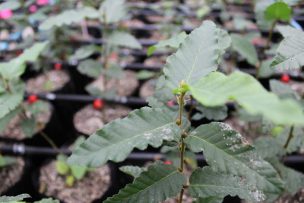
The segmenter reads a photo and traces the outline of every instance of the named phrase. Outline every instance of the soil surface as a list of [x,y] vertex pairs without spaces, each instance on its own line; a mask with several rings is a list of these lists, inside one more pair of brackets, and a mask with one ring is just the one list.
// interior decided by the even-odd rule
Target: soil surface
[[151,79],[147,81],[143,83],[143,84],[140,89],[139,93],[140,97],[145,99],[148,98],[148,97],[153,95],[155,91],[156,80],[155,79]]
[[39,183],[40,192],[44,194],[58,199],[66,203],[89,203],[97,199],[101,198],[104,194],[109,188],[111,183],[110,169],[108,165],[98,168],[94,169],[86,174],[86,175],[81,181],[76,181],[73,187],[67,187],[65,183],[65,178],[57,173],[55,166],[55,161],[52,161],[40,168],[40,172]]
[[114,78],[107,81],[106,88],[104,85],[104,78],[105,77],[101,76],[96,80],[92,83],[91,82],[90,86],[98,88],[102,93],[105,90],[116,90],[116,94],[119,96],[128,96],[132,95],[134,91],[135,91],[139,84],[138,79],[137,81],[136,73],[132,71],[123,71],[123,74],[121,78],[117,79]]
[[102,128],[105,124],[113,120],[127,116],[131,109],[122,105],[107,105],[107,104],[100,110],[98,110],[94,109],[92,105],[88,105],[83,108],[74,115],[74,125],[77,130],[81,133],[88,135],[95,133],[98,129]]
[[26,90],[28,93],[35,94],[50,92],[52,92],[58,90],[62,88],[70,81],[70,77],[68,73],[62,70],[51,70],[49,71],[48,71],[44,74],[40,74],[40,75],[34,78],[30,79],[26,82]]
[[[11,139],[22,140],[28,138],[29,138],[24,132],[22,129],[22,128],[21,124],[24,118],[24,117],[23,113],[20,113],[14,117],[8,124],[6,128],[3,132],[0,132],[0,137],[3,137]],[[46,124],[50,121],[52,113],[52,107],[50,103],[46,102],[45,103],[47,104],[48,108],[44,110],[45,111],[39,113],[35,116],[36,124],[36,129],[33,131],[36,133],[45,128]]]
[[16,184],[21,178],[23,174],[23,171],[25,163],[23,159],[19,158],[17,158],[16,161],[16,163],[7,167],[1,168],[0,171],[0,178],[1,182],[0,187],[0,195],[7,191],[10,188]]

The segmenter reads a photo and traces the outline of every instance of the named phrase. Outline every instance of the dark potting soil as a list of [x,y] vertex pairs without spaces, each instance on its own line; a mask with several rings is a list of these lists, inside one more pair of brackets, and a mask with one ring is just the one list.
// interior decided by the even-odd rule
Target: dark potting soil
[[[3,132],[0,133],[0,137],[11,139],[22,140],[29,138],[24,132],[21,125],[23,120],[24,120],[24,115],[21,113],[19,113],[9,122],[6,128]],[[44,129],[47,123],[50,121],[52,113],[52,107],[50,103],[46,102],[43,102],[46,104],[47,108],[42,111],[35,116],[36,124],[35,128],[34,133],[36,133]],[[26,112],[27,115],[30,112]]]
[[7,191],[10,188],[16,184],[21,178],[23,174],[23,171],[25,164],[24,160],[20,158],[17,158],[15,163],[12,165],[2,168],[0,168],[0,178],[1,182],[0,187],[0,195]]
[[147,81],[143,83],[143,84],[140,89],[139,94],[140,97],[145,99],[153,95],[155,91],[156,81],[155,79],[151,79]]
[[74,186],[70,187],[66,186],[65,181],[65,177],[58,174],[55,165],[55,161],[52,161],[47,164],[41,167],[40,172],[39,183],[39,187],[40,193],[44,194],[44,195],[56,198],[66,203],[90,203],[97,199],[99,199],[106,193],[109,188],[111,184],[111,180],[110,169],[108,165],[98,168],[89,171],[83,179],[75,182]]
[[117,95],[120,96],[129,96],[133,94],[139,85],[139,83],[136,76],[136,73],[132,71],[126,70],[127,71],[123,71],[123,74],[121,78],[115,78],[111,79],[106,82],[106,86],[104,86],[104,78],[102,75],[88,86],[92,87],[96,88],[102,92],[106,90],[115,90]]
[[93,134],[97,130],[101,128],[107,123],[118,118],[126,117],[131,110],[131,109],[122,105],[115,104],[113,105],[107,105],[107,104],[100,110],[98,110],[94,109],[92,105],[88,105],[83,108],[74,115],[74,125],[77,130],[78,131],[87,135]]
[[62,88],[70,81],[70,77],[68,73],[63,70],[50,70],[43,74],[41,74],[34,78],[30,79],[26,82],[26,90],[28,93],[37,94],[41,93],[52,92],[58,90]]

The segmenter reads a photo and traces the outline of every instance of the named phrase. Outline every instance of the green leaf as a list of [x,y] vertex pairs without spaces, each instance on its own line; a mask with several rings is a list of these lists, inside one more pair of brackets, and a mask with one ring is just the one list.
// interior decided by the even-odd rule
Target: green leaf
[[2,118],[12,111],[16,109],[23,100],[24,86],[21,84],[17,84],[19,85],[15,87],[17,90],[11,93],[7,93],[3,94],[0,95],[0,119]]
[[128,9],[126,5],[125,0],[114,0],[116,1],[110,0],[105,0],[99,9],[100,15],[101,16],[100,19],[101,21],[107,24],[112,23],[116,23],[120,21],[126,17],[127,15]]
[[191,32],[182,44],[176,53],[167,58],[167,62],[164,68],[164,73],[166,77],[168,87],[172,90],[178,87],[180,82],[184,80],[186,84],[191,85],[198,81],[200,78],[217,69],[219,63],[224,50],[228,48],[230,44],[230,38],[226,31],[217,28],[215,24],[211,21],[204,21],[202,25],[198,28]]
[[277,124],[284,124],[289,125],[297,124],[301,125],[304,121],[304,115],[300,106],[294,101],[290,99],[281,100],[276,95],[265,90],[259,82],[250,75],[240,72],[235,72],[228,76],[226,76],[219,72],[214,72],[203,78],[193,86],[190,86],[190,90],[194,98],[198,100],[202,104],[209,107],[223,105],[229,101],[234,101],[238,103],[249,113],[253,115],[261,115]]
[[266,8],[272,4],[273,2],[273,0],[260,0],[256,2],[254,10],[256,19],[258,25],[261,30],[265,30],[269,31],[273,22],[274,21],[266,20],[265,13]]
[[299,191],[300,189],[304,187],[304,176],[302,173],[298,172],[291,168],[285,166],[279,162],[280,161],[276,159],[275,161],[271,161],[271,162],[273,165],[278,171],[282,178],[285,183],[285,189],[290,193],[293,195]]
[[75,150],[69,160],[69,164],[86,165],[94,167],[105,164],[109,160],[116,162],[123,161],[135,147],[141,150],[146,149],[150,145],[153,147],[158,147],[162,145],[163,140],[173,140],[179,131],[179,129],[171,115],[166,112],[159,109],[152,109],[147,107],[143,107],[130,113],[125,119],[118,119],[106,125],[88,138],[88,139]]
[[203,198],[214,197],[218,197],[222,199],[226,196],[230,195],[231,196],[238,196],[243,199],[250,201],[257,202],[264,200],[264,194],[256,189],[255,186],[249,185],[247,184],[246,180],[241,177],[233,175],[220,172],[215,172],[208,166],[203,168],[199,168],[193,172],[190,178],[189,192],[192,197],[199,197]]
[[21,124],[21,128],[24,133],[27,137],[31,138],[35,132],[36,128],[36,122],[35,118],[26,118],[28,119],[24,119]]
[[126,32],[119,31],[115,31],[114,33],[110,35],[107,42],[112,46],[120,46],[133,49],[142,49],[142,47],[141,45],[136,38],[132,35]]
[[272,92],[273,92],[282,98],[289,98],[300,99],[300,96],[293,90],[292,90],[290,86],[277,80],[272,79],[269,83],[270,83],[270,88]]
[[285,149],[284,151],[283,147],[275,138],[267,136],[268,137],[264,136],[263,137],[259,137],[256,141],[255,139],[254,145],[257,151],[263,159],[267,159],[276,157],[281,156],[285,153]]
[[59,155],[57,158],[56,162],[55,166],[56,164],[56,171],[59,173],[57,174],[63,175],[67,175],[70,169],[69,165],[66,162],[66,157],[63,155]]
[[5,167],[16,163],[16,159],[11,157],[3,156],[0,154],[0,168],[3,167]]
[[72,187],[74,185],[75,181],[75,180],[74,176],[71,175],[67,175],[69,176],[66,176],[65,182],[68,187]]
[[56,27],[60,27],[64,25],[70,25],[74,23],[78,23],[82,21],[86,18],[98,18],[100,15],[98,11],[91,7],[82,7],[84,8],[80,8],[72,10],[67,10],[55,16],[52,16],[48,18],[40,24],[39,29],[42,30],[48,30],[56,26]]
[[0,4],[0,11],[9,9],[11,10],[15,10],[19,8],[20,8],[20,3],[16,0],[9,0],[11,1],[4,2]]
[[248,62],[249,63],[254,66],[258,63],[259,60],[258,59],[257,53],[255,48],[248,39],[239,34],[231,34],[232,45],[232,49],[239,53],[239,54],[245,58]]
[[20,77],[24,72],[26,67],[26,62],[35,62],[40,54],[44,49],[47,46],[48,42],[43,42],[39,43],[35,43],[31,48],[25,49],[23,53],[19,56],[8,62],[0,63],[0,73],[4,79],[11,80],[11,79]]
[[51,198],[46,198],[44,199],[43,199],[39,201],[35,201],[34,203],[60,203],[59,200],[55,200]]
[[268,20],[279,20],[288,22],[290,20],[292,12],[292,10],[285,2],[281,1],[277,1],[266,8],[265,13],[265,18]]
[[17,115],[21,112],[21,108],[17,108],[13,110],[0,119],[0,132],[3,132],[6,128],[10,121]]
[[86,45],[88,46],[83,46],[76,50],[74,54],[70,57],[73,59],[80,60],[84,59],[88,57],[97,51],[98,51],[98,47],[94,45]]
[[272,59],[266,59],[268,60],[263,60],[261,63],[260,67],[258,69],[258,77],[261,78],[268,78],[274,74],[275,73],[275,69],[271,67]]
[[283,187],[282,183],[273,167],[267,162],[260,158],[254,150],[240,134],[235,131],[229,126],[227,124],[214,122],[210,124],[202,125],[192,131],[185,141],[188,147],[194,152],[203,152],[207,162],[215,172],[221,172],[241,177],[251,186],[251,191],[259,197],[264,197],[268,200],[275,200],[281,192]]
[[202,112],[203,117],[205,117],[210,120],[222,120],[226,118],[227,116],[228,109],[226,105],[222,106],[211,107],[207,107],[200,105],[195,108],[201,112]]
[[136,75],[137,77],[137,79],[142,80],[144,80],[154,77],[157,73],[150,71],[144,70],[140,70],[142,71],[138,71]]
[[87,167],[83,166],[71,165],[70,167],[72,175],[78,180],[80,180],[85,176],[88,169]]
[[162,48],[166,48],[167,47],[175,49],[179,48],[179,47],[184,41],[188,35],[184,32],[182,32],[177,35],[175,35],[170,38],[166,40],[163,40],[159,42],[155,45],[149,47],[147,51],[147,55],[150,56],[157,50],[158,50]]
[[141,173],[139,177],[135,179],[133,183],[129,184],[124,188],[116,195],[107,199],[104,203],[122,203],[120,202],[129,203],[139,202],[152,203],[157,203],[165,200],[178,194],[182,188],[185,181],[185,176],[172,166],[157,163],[149,167],[147,171]]
[[0,202],[3,203],[10,203],[19,201],[23,200],[27,198],[30,198],[30,195],[26,194],[19,194],[21,195],[13,196],[1,196],[0,198]]
[[77,70],[81,73],[90,77],[96,78],[102,74],[103,68],[101,63],[95,60],[91,59],[86,59],[88,60],[81,61],[77,67]]
[[295,29],[295,28],[288,25],[277,25],[276,27],[277,29],[284,38],[295,36],[302,33],[304,32],[298,29]]
[[280,44],[276,52],[276,54],[271,64],[271,66],[273,66],[282,70],[290,70],[297,69],[301,68],[304,64],[304,32],[301,32],[295,29],[290,29],[290,35],[285,38]]
[[129,175],[134,177],[135,178],[139,177],[140,174],[144,171],[145,171],[144,168],[143,168],[136,166],[123,166],[119,168],[119,170]]

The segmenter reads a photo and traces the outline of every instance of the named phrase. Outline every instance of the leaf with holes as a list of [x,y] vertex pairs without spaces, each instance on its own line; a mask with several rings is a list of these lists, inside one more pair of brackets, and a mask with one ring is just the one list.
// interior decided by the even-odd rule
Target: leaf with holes
[[135,179],[133,183],[129,184],[125,187],[117,194],[112,197],[108,198],[104,203],[122,203],[120,202],[129,203],[139,202],[152,203],[156,203],[161,202],[169,198],[177,195],[182,188],[186,180],[182,173],[181,173],[174,167],[170,165],[166,165],[158,163],[149,167],[147,171],[141,173],[139,177]]
[[214,72],[203,78],[194,85],[189,86],[191,92],[193,96],[197,101],[206,106],[219,106],[224,104],[229,101],[234,101],[236,102],[249,113],[255,115],[261,115],[277,124],[284,124],[289,125],[297,124],[302,125],[304,122],[304,115],[300,106],[294,101],[290,99],[281,99],[276,95],[267,91],[255,78],[245,73],[239,72],[235,72],[228,76],[226,76],[219,72]]
[[256,202],[260,201],[264,199],[263,194],[258,192],[257,190],[253,189],[256,186],[250,186],[246,181],[246,179],[238,176],[213,171],[210,167],[206,167],[197,169],[192,174],[190,178],[189,192],[192,197],[206,198],[215,197],[223,198],[228,195],[233,196],[238,196],[242,199],[244,199],[252,202]]
[[202,25],[198,28],[191,32],[178,49],[176,53],[168,57],[166,64],[164,68],[164,72],[166,79],[168,87],[172,90],[178,87],[180,82],[183,80],[189,85],[193,84],[202,77],[213,71],[217,69],[224,50],[228,48],[230,45],[231,40],[227,32],[219,28],[211,21],[204,21]]
[[267,162],[260,158],[258,155],[242,136],[226,124],[214,122],[209,124],[199,126],[199,127],[192,131],[185,141],[188,147],[194,152],[203,152],[209,166],[211,166],[214,171],[235,175],[241,177],[246,180],[247,185],[251,186],[250,190],[263,200],[263,199],[272,200],[276,199],[282,191],[283,185],[275,169]]
[[150,145],[154,147],[159,147],[164,140],[174,140],[179,130],[179,129],[171,115],[166,112],[159,109],[153,109],[146,107],[133,111],[125,118],[116,120],[106,125],[91,136],[75,150],[69,159],[69,163],[79,165],[88,165],[94,167],[102,165],[109,161],[119,162],[124,160],[131,152],[135,148],[142,150],[146,149]]

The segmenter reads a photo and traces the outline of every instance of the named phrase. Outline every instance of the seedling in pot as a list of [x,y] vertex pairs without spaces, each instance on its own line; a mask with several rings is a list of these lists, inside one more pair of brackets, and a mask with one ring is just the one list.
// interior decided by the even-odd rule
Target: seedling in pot
[[37,95],[30,95],[28,99],[28,103],[24,103],[23,99],[25,92],[24,84],[20,77],[25,71],[27,62],[35,62],[41,52],[46,46],[47,42],[35,43],[31,48],[26,50],[18,57],[8,62],[1,63],[0,66],[1,85],[0,98],[1,103],[3,106],[0,115],[1,126],[0,130],[3,134],[8,127],[10,123],[13,119],[17,119],[16,116],[20,116],[20,126],[23,132],[27,137],[31,137],[37,129],[41,130],[43,127],[37,122],[36,118],[38,114],[44,111],[47,107],[45,103],[41,101],[37,101]]
[[[201,125],[196,128],[191,127],[185,108],[186,100],[191,96],[199,103],[208,107],[222,106],[229,102],[233,102],[252,115],[258,115],[278,125],[287,125],[304,126],[304,115],[299,104],[292,99],[281,99],[277,96],[267,91],[250,75],[240,72],[234,72],[228,76],[216,71],[223,55],[230,44],[231,40],[227,32],[219,28],[212,21],[204,21],[202,25],[189,34],[176,52],[168,58],[163,71],[164,75],[160,77],[154,97],[149,99],[151,107],[144,107],[130,113],[128,117],[116,120],[104,126],[73,151],[67,163],[93,167],[103,165],[109,161],[120,162],[126,159],[133,149],[145,150],[149,145],[156,148],[165,145],[174,143],[180,154],[178,167],[157,162],[149,167],[116,195],[107,199],[104,203],[125,202],[139,202],[158,203],[170,198],[175,198],[180,203],[186,189],[192,197],[202,201],[209,199],[216,199],[219,203],[227,195],[236,196],[254,202],[265,201],[273,201],[283,193],[284,186],[278,172],[272,164],[261,158],[259,152],[241,135],[225,123],[215,122]],[[197,153],[203,152],[208,166],[196,169],[188,179],[185,175],[185,150]],[[177,110],[167,108],[166,103],[175,97],[177,98],[178,108]]]

